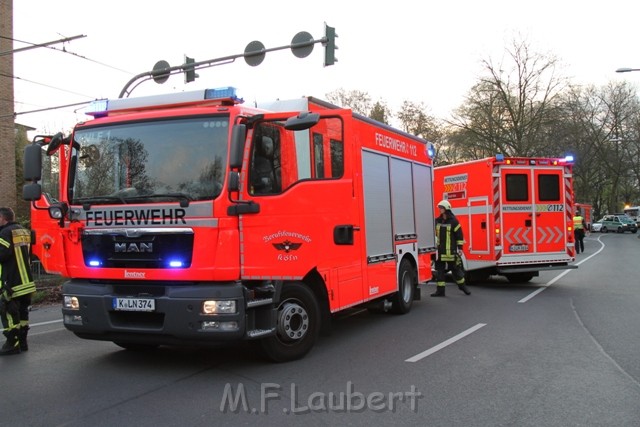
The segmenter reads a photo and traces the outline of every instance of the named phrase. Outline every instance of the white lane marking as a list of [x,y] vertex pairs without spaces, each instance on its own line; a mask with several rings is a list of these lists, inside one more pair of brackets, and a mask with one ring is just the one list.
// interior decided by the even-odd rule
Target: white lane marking
[[483,323],[480,323],[476,325],[457,335],[433,347],[404,361],[406,362],[416,362],[448,346],[483,327],[487,325]]
[[[572,269],[568,269],[570,270],[565,270],[540,288],[518,301],[518,303],[525,303],[543,291],[565,275],[572,271]],[[604,249],[605,245],[600,239],[603,236],[599,236],[595,241],[599,241],[601,248],[591,255],[583,259],[574,265],[579,266],[593,257],[597,255]]]

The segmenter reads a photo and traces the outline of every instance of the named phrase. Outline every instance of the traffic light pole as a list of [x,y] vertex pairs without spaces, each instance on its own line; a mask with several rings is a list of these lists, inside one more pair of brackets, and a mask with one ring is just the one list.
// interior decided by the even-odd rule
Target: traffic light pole
[[[127,83],[119,94],[119,98],[128,97],[138,85],[148,80],[152,79],[158,83],[163,83],[172,75],[185,72],[185,82],[193,81],[197,77],[196,70],[231,63],[240,58],[244,58],[249,65],[256,66],[260,64],[267,53],[287,49],[291,49],[295,56],[302,58],[308,56],[312,51],[315,44],[320,43],[324,44],[326,49],[331,49],[331,57],[335,61],[333,54],[335,48],[335,28],[325,26],[327,36],[320,39],[314,39],[309,33],[301,32],[294,37],[291,44],[272,48],[265,48],[261,42],[257,41],[249,43],[243,53],[202,61],[195,61],[191,58],[185,57],[185,63],[177,66],[171,66],[165,61],[160,61],[155,65],[153,70],[138,74]],[[325,66],[334,64],[326,59],[329,54],[325,51]]]

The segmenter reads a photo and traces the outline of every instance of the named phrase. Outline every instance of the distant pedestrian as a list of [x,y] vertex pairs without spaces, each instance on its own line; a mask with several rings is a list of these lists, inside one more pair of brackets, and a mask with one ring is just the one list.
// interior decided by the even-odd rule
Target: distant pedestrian
[[15,222],[15,215],[12,209],[7,207],[0,207],[0,317],[3,327],[3,332],[7,339],[0,349],[0,355],[18,354],[22,351],[28,351],[27,336],[29,326],[28,319],[32,293],[36,290],[31,271],[30,260],[30,254],[31,236],[30,231]]
[[574,232],[576,253],[577,254],[584,252],[584,243],[585,231],[586,227],[584,219],[581,215],[579,210],[577,210],[573,219]]
[[459,289],[467,295],[471,294],[465,284],[465,274],[463,269],[461,256],[464,243],[464,239],[461,226],[452,211],[450,202],[443,200],[437,204],[441,215],[436,220],[436,240],[437,250],[435,263],[436,273],[436,292],[430,295],[433,297],[445,297],[445,275],[447,270],[450,270]]

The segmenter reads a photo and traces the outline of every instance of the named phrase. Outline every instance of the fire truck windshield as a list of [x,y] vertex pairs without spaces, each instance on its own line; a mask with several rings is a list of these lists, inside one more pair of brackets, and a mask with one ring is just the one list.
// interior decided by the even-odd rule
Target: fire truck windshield
[[229,135],[229,116],[167,119],[89,127],[76,130],[73,145],[70,179],[72,187],[69,197],[72,204],[84,203],[103,204],[150,203],[165,200],[208,200],[216,198],[221,193],[225,170]]

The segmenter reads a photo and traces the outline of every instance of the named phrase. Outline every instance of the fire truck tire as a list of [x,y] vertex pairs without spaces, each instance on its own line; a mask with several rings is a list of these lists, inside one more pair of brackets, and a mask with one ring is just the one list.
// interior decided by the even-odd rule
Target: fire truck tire
[[416,284],[416,275],[411,263],[407,259],[403,259],[401,262],[398,275],[398,292],[395,293],[392,298],[392,306],[391,311],[396,314],[405,314],[409,312],[412,306]]
[[260,346],[264,355],[273,362],[285,362],[301,358],[309,352],[316,342],[320,328],[320,308],[315,294],[309,287],[302,283],[287,283],[283,287],[279,304],[277,310],[276,335],[260,340]]
[[521,273],[515,273],[507,274],[505,275],[507,279],[510,283],[526,283],[530,281],[534,276],[534,273],[527,272],[523,272]]

